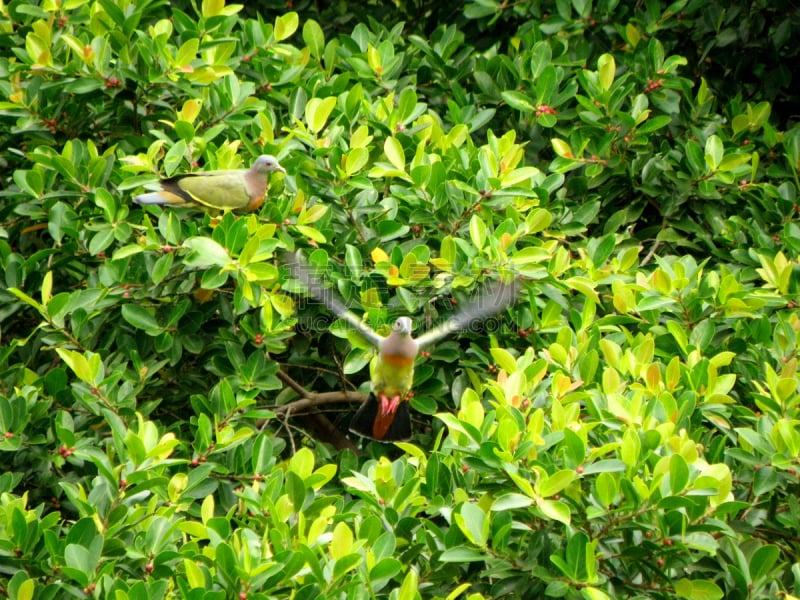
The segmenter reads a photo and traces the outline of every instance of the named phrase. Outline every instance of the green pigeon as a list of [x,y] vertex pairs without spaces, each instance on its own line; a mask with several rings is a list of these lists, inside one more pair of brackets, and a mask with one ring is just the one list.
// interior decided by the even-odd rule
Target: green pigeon
[[407,441],[412,433],[408,401],[413,382],[415,360],[420,350],[485,318],[502,310],[514,300],[518,287],[515,282],[499,284],[464,306],[455,314],[438,326],[415,339],[412,335],[412,320],[404,315],[395,321],[391,333],[385,337],[378,334],[310,276],[307,269],[293,260],[290,264],[294,275],[304,283],[312,294],[320,299],[332,313],[344,319],[378,350],[377,357],[372,371],[370,395],[357,411],[350,424],[350,431],[367,438],[385,442]]
[[262,205],[266,194],[269,174],[273,172],[287,173],[275,157],[268,155],[260,155],[249,169],[195,172],[160,180],[160,190],[137,195],[132,199],[139,204],[153,204],[177,206],[190,206],[219,211],[256,210]]

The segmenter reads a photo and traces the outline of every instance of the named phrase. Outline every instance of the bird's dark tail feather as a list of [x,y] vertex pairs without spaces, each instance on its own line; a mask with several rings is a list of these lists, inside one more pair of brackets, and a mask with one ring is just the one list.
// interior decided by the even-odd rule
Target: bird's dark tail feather
[[372,392],[358,410],[352,419],[349,427],[350,431],[364,437],[382,442],[397,442],[410,440],[412,434],[409,404],[406,400],[400,402],[392,420],[385,432],[378,431],[379,427],[376,427],[376,422],[379,418],[380,402]]

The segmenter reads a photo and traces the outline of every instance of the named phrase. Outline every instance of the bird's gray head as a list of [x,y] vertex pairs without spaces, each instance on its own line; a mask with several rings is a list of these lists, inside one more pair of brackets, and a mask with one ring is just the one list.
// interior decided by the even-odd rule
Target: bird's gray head
[[268,173],[278,171],[285,174],[286,170],[281,166],[276,158],[270,155],[262,155],[257,158],[252,167],[252,170],[263,173]]
[[411,335],[412,331],[412,320],[408,317],[399,317],[395,322],[393,326],[393,332],[404,335]]

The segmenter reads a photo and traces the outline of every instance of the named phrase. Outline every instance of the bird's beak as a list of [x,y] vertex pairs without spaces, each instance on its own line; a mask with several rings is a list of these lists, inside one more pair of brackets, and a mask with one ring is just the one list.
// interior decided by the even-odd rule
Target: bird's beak
[[279,165],[277,166],[276,167],[276,171],[278,171],[284,174],[288,174],[287,173],[286,169]]

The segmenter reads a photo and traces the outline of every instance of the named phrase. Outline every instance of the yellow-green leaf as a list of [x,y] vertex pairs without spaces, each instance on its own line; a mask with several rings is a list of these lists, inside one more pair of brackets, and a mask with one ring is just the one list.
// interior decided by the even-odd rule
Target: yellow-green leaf
[[184,42],[178,51],[175,61],[176,66],[181,67],[186,67],[196,58],[199,45],[199,38],[191,38]]
[[222,14],[225,4],[224,0],[203,0],[201,6],[201,13],[204,18],[208,18],[220,15]]
[[311,98],[306,105],[305,111],[306,119],[309,129],[315,134],[320,132],[324,127],[333,109],[336,105],[337,99],[333,96],[323,98]]
[[635,48],[642,37],[637,27],[632,23],[628,23],[625,29],[625,36],[628,42],[631,46]]
[[569,526],[571,521],[571,515],[568,505],[563,502],[556,500],[541,499],[537,503],[538,507],[545,516],[553,520],[559,521],[565,525]]
[[486,242],[487,234],[487,230],[486,225],[479,215],[473,214],[470,220],[469,228],[470,236],[474,246],[479,250],[483,248]]
[[369,153],[367,149],[363,147],[354,147],[346,154],[345,161],[345,173],[349,178],[358,172],[367,164],[369,157]]
[[184,102],[181,110],[177,112],[178,119],[189,123],[193,123],[199,114],[202,103],[199,99],[189,99]]
[[390,163],[398,170],[404,172],[405,164],[405,160],[404,151],[401,143],[394,137],[388,137],[384,144],[384,151]]
[[47,305],[52,297],[53,274],[52,271],[48,271],[44,276],[41,286],[41,297],[43,305]]
[[315,204],[307,209],[303,209],[298,217],[298,224],[303,225],[311,224],[317,221],[325,215],[328,210],[328,206],[321,204]]
[[598,67],[599,81],[602,91],[608,91],[613,83],[616,67],[613,55],[609,54],[602,54],[598,60]]
[[297,12],[290,12],[275,18],[274,35],[276,41],[281,41],[293,35],[297,29],[299,24],[299,18]]
[[551,144],[553,148],[557,155],[563,158],[572,159],[575,157],[568,142],[559,138],[551,138]]
[[351,553],[352,554],[354,537],[352,532],[348,526],[344,521],[340,521],[334,528],[330,545],[329,550],[332,558],[337,560]]

